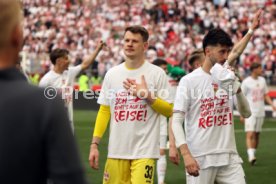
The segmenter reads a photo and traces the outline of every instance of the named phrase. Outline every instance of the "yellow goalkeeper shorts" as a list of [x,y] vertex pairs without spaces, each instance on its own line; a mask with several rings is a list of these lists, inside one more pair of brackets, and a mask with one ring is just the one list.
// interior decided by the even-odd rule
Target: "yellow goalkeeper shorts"
[[154,159],[140,159],[130,160],[116,159],[112,159],[108,158],[106,162],[103,179],[103,184],[153,184],[155,161]]

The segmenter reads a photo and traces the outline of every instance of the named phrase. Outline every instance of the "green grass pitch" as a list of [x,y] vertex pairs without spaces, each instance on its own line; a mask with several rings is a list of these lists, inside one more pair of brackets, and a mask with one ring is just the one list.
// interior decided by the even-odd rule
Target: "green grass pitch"
[[[236,132],[236,136],[237,148],[240,155],[244,161],[243,167],[245,171],[246,175],[247,184],[276,184],[276,118],[272,119],[265,119],[264,127],[264,132],[261,133],[260,141],[260,145],[257,151],[257,165],[252,167],[247,161],[247,157],[245,143],[245,134],[243,130],[243,125],[236,121],[235,126]],[[75,129],[77,140],[79,147],[82,159],[86,172],[86,176],[90,184],[101,184],[104,166],[107,153],[108,135],[108,130],[103,138],[99,147],[100,153],[100,169],[97,171],[93,170],[89,167],[88,160],[89,148],[91,141],[92,134],[96,116],[96,112],[90,111],[81,111],[77,110],[74,112],[75,122]],[[167,172],[165,182],[168,184],[176,184],[185,183],[185,175],[184,170],[183,161],[181,161],[180,166],[175,166],[168,160]],[[157,179],[155,175],[155,184]]]

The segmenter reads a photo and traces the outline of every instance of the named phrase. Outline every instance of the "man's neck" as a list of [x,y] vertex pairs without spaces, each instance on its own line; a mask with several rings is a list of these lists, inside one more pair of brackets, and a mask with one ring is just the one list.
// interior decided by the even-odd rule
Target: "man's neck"
[[55,65],[53,70],[54,70],[55,73],[61,74],[65,71],[63,70],[59,67],[56,65]]
[[253,73],[252,73],[251,77],[256,80],[258,79],[258,75]]
[[1,70],[14,67],[16,66],[16,61],[15,63],[16,58],[14,58],[18,55],[16,55],[10,51],[4,50],[6,51],[0,51],[0,70]]
[[210,71],[213,66],[210,60],[206,58],[202,66],[203,71],[204,71],[209,74],[211,74]]
[[141,67],[144,63],[145,61],[144,57],[139,58],[135,59],[131,59],[126,57],[125,60],[125,66],[129,69],[137,69]]

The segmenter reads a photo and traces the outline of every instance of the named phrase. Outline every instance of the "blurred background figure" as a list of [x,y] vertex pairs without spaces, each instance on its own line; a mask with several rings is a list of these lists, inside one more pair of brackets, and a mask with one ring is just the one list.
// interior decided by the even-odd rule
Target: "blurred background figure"
[[268,93],[268,88],[264,77],[262,77],[262,71],[263,73],[262,67],[260,63],[252,63],[250,67],[251,72],[251,76],[247,77],[242,83],[241,88],[247,99],[249,103],[252,113],[252,115],[244,120],[242,116],[240,120],[245,122],[246,140],[248,159],[251,165],[255,165],[256,161],[256,151],[258,147],[259,143],[259,139],[263,124],[265,115],[265,101],[271,106],[273,111],[276,111],[276,107],[273,103]]

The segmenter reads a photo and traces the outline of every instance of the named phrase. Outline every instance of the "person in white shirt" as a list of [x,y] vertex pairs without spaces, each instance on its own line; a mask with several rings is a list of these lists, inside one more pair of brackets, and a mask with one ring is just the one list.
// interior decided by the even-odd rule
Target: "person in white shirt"
[[[230,58],[237,53],[233,52],[229,57],[230,49],[233,44],[229,35],[220,29],[213,29],[204,37],[203,44],[203,48],[205,55],[205,60],[202,67],[195,70],[191,73],[182,78],[178,87],[174,105],[174,109],[172,127],[177,146],[180,146],[180,151],[183,157],[187,173],[187,183],[192,184],[201,183],[199,184],[228,183],[234,183],[241,184],[245,183],[244,174],[243,170],[241,166],[242,161],[237,152],[235,140],[233,121],[232,98],[228,93],[221,93],[220,86],[227,90],[229,86],[234,84],[235,75],[230,73],[226,73],[224,67],[219,65],[211,76],[210,70],[216,63],[220,63]],[[248,107],[242,107],[246,112],[246,116],[250,116],[250,112]],[[182,127],[183,120],[185,124],[185,134]],[[219,83],[215,86],[213,85],[215,80]],[[223,77],[224,81],[217,77]],[[242,92],[237,89],[236,93]]]
[[[236,95],[234,95],[234,100],[236,100],[236,105],[239,112],[241,114],[244,116],[249,117],[251,113],[248,103],[244,95],[239,87],[241,85],[237,81],[233,71],[230,68],[234,66],[237,58],[241,55],[250,39],[252,36],[253,32],[259,25],[259,18],[261,14],[260,9],[255,15],[250,29],[246,35],[236,44],[228,55],[227,60],[223,59],[218,60],[218,62],[212,68],[210,72],[212,76],[212,84],[216,92],[220,87],[230,86],[230,87],[234,86]],[[189,58],[189,62],[193,70],[203,65],[204,60],[204,53],[202,49],[195,49]],[[180,163],[179,162],[178,155],[176,152],[172,156],[170,155],[171,160],[176,164]],[[231,110],[234,102],[232,102],[224,107]],[[174,143],[174,136],[171,136],[169,141]],[[194,181],[205,181],[205,179],[200,179]],[[232,86],[231,84],[236,84]],[[182,85],[183,88],[183,82]]]
[[110,130],[107,161],[105,165],[103,183],[109,184],[120,183],[145,184],[152,184],[153,180],[155,165],[155,160],[159,158],[160,119],[161,115],[168,117],[172,116],[172,104],[173,100],[168,91],[169,86],[166,74],[162,69],[150,63],[145,61],[145,52],[148,47],[148,39],[149,35],[147,30],[140,26],[130,26],[125,29],[123,50],[125,55],[125,62],[110,69],[106,74],[98,101],[100,108],[97,117],[92,142],[90,147],[89,164],[94,169],[99,169],[99,155],[98,146],[110,119]]
[[74,133],[73,114],[73,87],[76,76],[83,70],[87,69],[95,60],[96,57],[103,47],[105,43],[101,41],[98,45],[96,49],[88,58],[84,59],[82,63],[78,65],[73,67],[69,67],[70,63],[69,55],[69,51],[65,49],[58,49],[60,48],[53,50],[50,54],[50,59],[52,63],[54,66],[52,70],[51,70],[43,76],[39,83],[40,88],[41,87],[49,87],[53,88],[57,91],[56,92],[60,93],[63,99],[68,110],[68,115],[71,123],[71,127]]
[[[274,111],[276,110],[276,106],[274,106],[272,100],[268,94],[268,90],[266,82],[264,77],[262,77],[262,67],[260,63],[252,63],[250,67],[251,72],[251,76],[247,77],[242,83],[241,88],[249,102],[252,113],[250,117],[245,119],[246,142],[248,156],[248,160],[253,166],[256,162],[256,158],[255,153],[257,148],[259,144],[259,138],[263,123],[265,115],[265,105],[264,100],[271,106]],[[243,117],[241,117],[241,121],[244,121]]]

